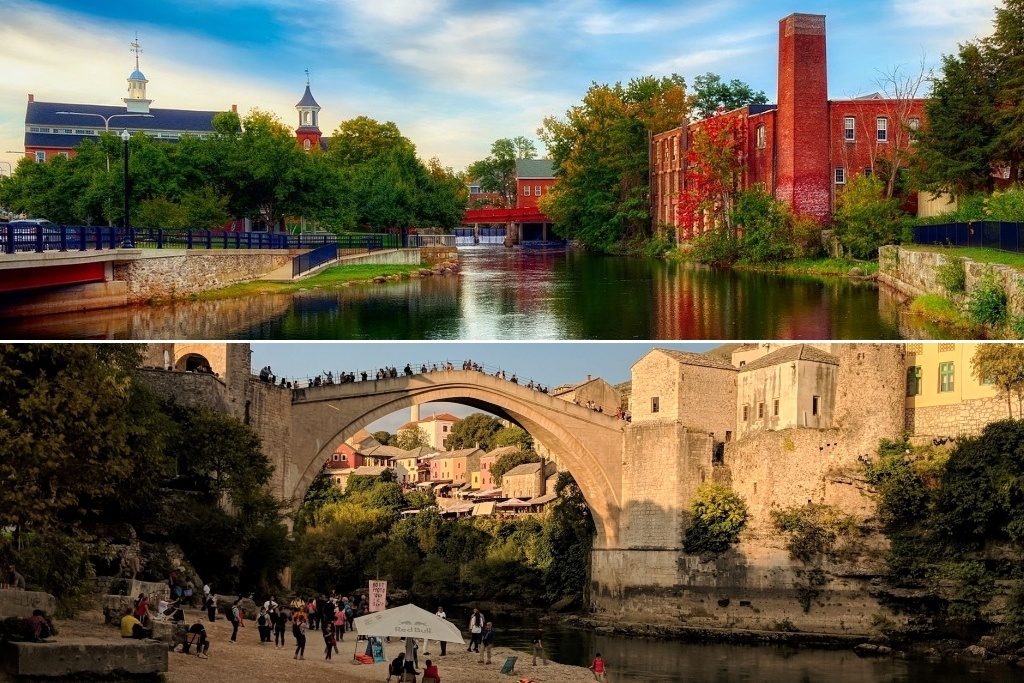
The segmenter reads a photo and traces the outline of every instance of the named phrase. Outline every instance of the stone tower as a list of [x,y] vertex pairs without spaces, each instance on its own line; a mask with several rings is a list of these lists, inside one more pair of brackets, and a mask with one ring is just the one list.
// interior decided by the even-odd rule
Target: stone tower
[[779,21],[779,42],[777,136],[778,145],[776,198],[791,205],[795,212],[823,223],[829,219],[831,187],[829,159],[829,134],[825,15],[793,14]]

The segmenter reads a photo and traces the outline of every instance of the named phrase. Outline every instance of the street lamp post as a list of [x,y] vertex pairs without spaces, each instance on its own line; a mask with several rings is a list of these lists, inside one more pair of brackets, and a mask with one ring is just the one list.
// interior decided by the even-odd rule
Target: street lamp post
[[[153,118],[152,114],[133,113],[117,114],[106,116],[97,113],[93,113],[66,111],[59,111],[55,114],[64,115],[72,115],[97,117],[104,121],[105,132],[109,133],[110,130],[109,125],[111,120],[115,118],[128,117],[142,117]],[[109,154],[106,159],[107,165],[107,170],[109,173]]]
[[125,128],[120,135],[123,145],[124,189],[124,213],[123,236],[121,248],[135,248],[131,240],[129,207],[130,193],[129,164],[129,141],[131,136]]

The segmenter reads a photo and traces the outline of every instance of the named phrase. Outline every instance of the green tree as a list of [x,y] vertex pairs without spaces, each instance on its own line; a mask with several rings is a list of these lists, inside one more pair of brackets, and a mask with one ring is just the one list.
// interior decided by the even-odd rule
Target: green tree
[[688,553],[722,553],[739,541],[739,535],[746,524],[748,513],[746,505],[736,493],[722,484],[708,482],[699,486],[691,506],[689,523],[684,533],[683,544],[684,551]]
[[143,409],[154,405],[134,381],[134,367],[140,358],[138,347],[110,349],[88,345],[35,344],[27,345],[0,345],[0,481],[0,526],[14,526],[19,531],[69,531],[102,517],[106,508],[138,509],[131,496],[153,494],[161,476],[169,471],[162,449],[168,426],[165,421],[136,411],[130,402],[135,399]]
[[382,445],[391,445],[394,438],[394,435],[386,431],[381,430],[373,433],[372,435],[375,440]]
[[897,199],[883,197],[883,183],[876,178],[857,175],[850,178],[846,187],[839,195],[833,218],[833,224],[837,238],[847,252],[854,258],[863,259],[875,258],[880,246],[900,243],[905,239],[908,226],[907,217],[901,210]]
[[983,41],[989,63],[994,66],[995,103],[994,122],[997,130],[992,147],[993,156],[1006,166],[1011,182],[1016,182],[1024,153],[1024,0],[1003,0],[1002,7],[996,7],[993,34]]
[[500,486],[505,473],[517,466],[521,464],[539,462],[541,457],[532,451],[526,451],[520,450],[505,454],[497,458],[491,469],[492,476],[496,485]]
[[538,133],[554,161],[557,184],[538,204],[553,219],[556,232],[564,238],[574,240],[589,248],[606,251],[614,249],[631,240],[643,240],[650,236],[649,195],[649,135],[666,130],[686,120],[689,108],[682,77],[674,76],[662,78],[646,77],[632,80],[624,87],[620,82],[612,86],[593,84],[584,96],[582,103],[569,109],[564,118],[546,117]]
[[486,451],[493,450],[493,441],[495,437],[504,427],[502,421],[495,417],[482,413],[474,413],[455,423],[452,427],[450,433],[445,442],[445,446],[449,450],[478,447]]
[[525,451],[532,451],[534,446],[533,437],[523,429],[516,425],[503,428],[495,434],[491,442],[491,449],[508,446],[516,446]]
[[343,493],[330,476],[327,469],[323,468],[314,478],[307,489],[302,501],[296,521],[296,527],[302,526],[311,515],[325,505],[338,502],[343,498]]
[[392,445],[403,450],[412,450],[422,447],[429,447],[429,439],[427,434],[422,427],[416,425],[399,431],[392,441]]
[[515,165],[517,159],[535,159],[538,153],[533,141],[523,136],[512,138],[502,138],[492,142],[490,155],[484,159],[471,163],[466,172],[470,180],[478,181],[482,191],[502,194],[505,207],[515,207],[517,200],[517,182]]
[[958,55],[944,55],[940,76],[933,82],[930,96],[924,107],[928,124],[918,135],[917,153],[911,160],[917,184],[926,189],[936,191],[949,191],[958,196],[973,192],[990,191],[993,185],[991,163],[996,130],[994,122],[995,80],[991,65],[978,43],[961,44]]
[[[979,344],[971,360],[972,373],[979,382],[994,384],[1006,399],[1009,419],[1013,418],[1011,395],[1017,395],[1019,405],[1024,396],[1024,344]],[[1018,416],[1024,419],[1024,415],[1019,408]]]
[[747,84],[735,78],[728,83],[723,82],[719,75],[711,72],[693,78],[693,111],[695,118],[704,119],[711,117],[720,109],[728,111],[750,104],[764,104],[768,101],[764,91],[755,91]]

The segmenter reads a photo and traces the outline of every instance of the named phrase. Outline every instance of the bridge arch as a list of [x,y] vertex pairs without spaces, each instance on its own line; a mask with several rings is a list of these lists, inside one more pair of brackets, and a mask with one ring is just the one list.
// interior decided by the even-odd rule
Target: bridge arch
[[418,404],[443,401],[465,405],[495,414],[520,426],[548,447],[561,465],[572,473],[591,509],[597,529],[596,547],[614,547],[617,542],[621,491],[621,463],[623,423],[615,418],[482,373],[470,371],[442,371],[397,378],[294,390],[292,399],[293,445],[290,472],[284,482],[284,497],[299,501],[313,479],[336,448],[360,429],[383,417]]

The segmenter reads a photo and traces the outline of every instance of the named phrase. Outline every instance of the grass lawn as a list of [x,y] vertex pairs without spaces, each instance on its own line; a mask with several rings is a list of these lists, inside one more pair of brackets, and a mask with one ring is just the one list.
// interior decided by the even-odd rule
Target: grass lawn
[[914,299],[909,306],[909,312],[913,315],[920,317],[944,327],[968,333],[972,336],[976,336],[977,326],[959,311],[953,302],[937,294],[925,294]]
[[951,256],[957,256],[978,262],[1005,265],[1019,269],[1024,271],[1024,254],[1009,252],[988,248],[941,247],[937,246],[911,245],[902,245],[901,248],[916,251],[935,252]]
[[866,277],[878,274],[878,261],[859,261],[851,259],[827,258],[812,259],[793,259],[781,262],[767,263],[751,263],[741,260],[733,266],[739,270],[744,270],[827,276],[847,276],[852,268],[858,267]]
[[235,298],[265,294],[291,293],[302,290],[336,287],[346,283],[371,281],[374,277],[398,275],[404,277],[427,266],[421,265],[370,264],[357,264],[330,267],[310,278],[288,282],[256,281],[238,284],[198,294],[195,298],[205,300]]

